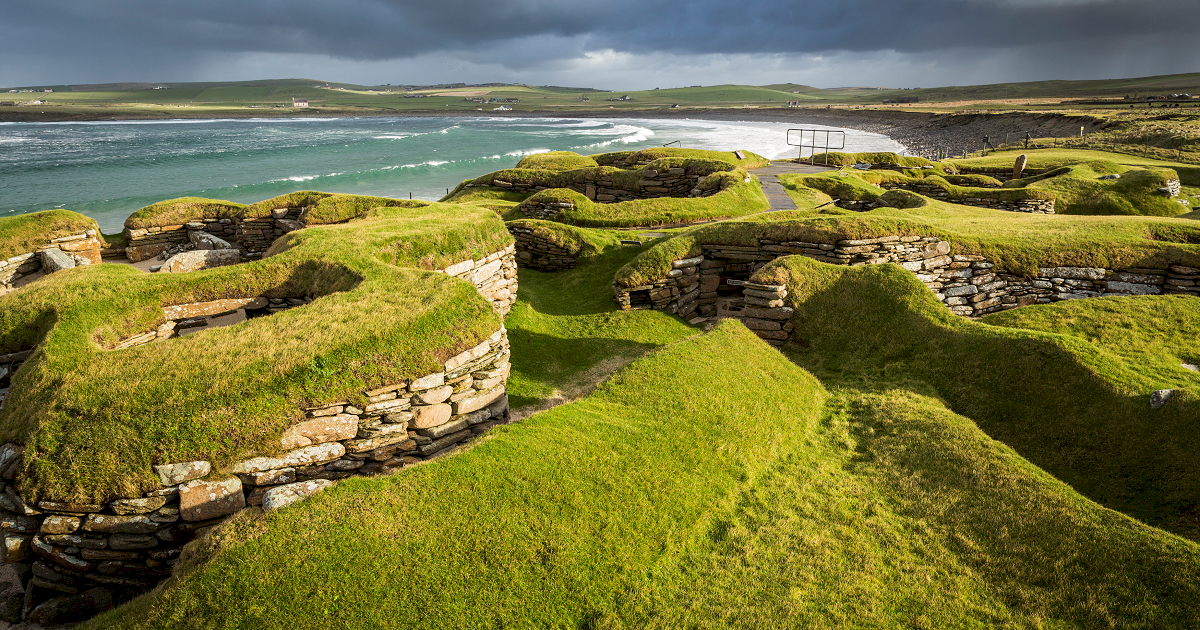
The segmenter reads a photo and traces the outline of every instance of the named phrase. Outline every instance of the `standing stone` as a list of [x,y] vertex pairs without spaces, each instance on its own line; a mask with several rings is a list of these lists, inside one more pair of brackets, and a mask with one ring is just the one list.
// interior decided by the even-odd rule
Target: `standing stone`
[[204,521],[232,514],[244,508],[245,502],[240,479],[235,476],[224,480],[212,482],[200,480],[192,481],[180,486],[180,511],[185,521]]
[[42,270],[47,274],[52,273],[66,269],[74,268],[76,265],[74,258],[60,249],[56,247],[42,250],[40,254],[42,265]]
[[1016,158],[1014,165],[1012,177],[1014,179],[1021,179],[1027,163],[1027,156],[1023,154]]

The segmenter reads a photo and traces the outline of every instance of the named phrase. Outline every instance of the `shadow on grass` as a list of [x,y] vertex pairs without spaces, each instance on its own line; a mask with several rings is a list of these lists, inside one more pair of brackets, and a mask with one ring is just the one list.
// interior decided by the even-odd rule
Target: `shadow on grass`
[[1164,409],[1150,410],[1147,394],[1126,383],[1131,374],[1121,359],[1078,337],[994,326],[953,317],[911,274],[893,265],[851,269],[824,269],[817,262],[785,260],[792,275],[796,330],[785,354],[818,377],[828,389],[843,388],[868,393],[886,388],[904,389],[927,395],[935,393],[952,411],[972,419],[991,437],[1010,446],[1023,457],[1102,505],[1192,539],[1200,539],[1200,468],[1194,455],[1200,448],[1200,405],[1195,394],[1184,389]]

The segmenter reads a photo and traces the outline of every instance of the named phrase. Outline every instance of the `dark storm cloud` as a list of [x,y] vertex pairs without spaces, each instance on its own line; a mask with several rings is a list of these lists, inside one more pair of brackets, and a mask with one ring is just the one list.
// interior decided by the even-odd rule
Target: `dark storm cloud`
[[[610,50],[638,55],[787,54],[888,51],[920,55],[953,50],[955,55],[993,55],[998,51],[1035,47],[1095,54],[1098,64],[1117,54],[1129,55],[1128,45],[1169,48],[1194,36],[1191,32],[1200,17],[1200,4],[1192,0],[999,0],[861,0],[810,2],[764,0],[748,3],[708,0],[685,3],[664,0],[562,1],[540,0],[349,0],[204,0],[188,2],[165,0],[0,0],[0,39],[45,67],[117,63],[139,70],[165,71],[186,65],[189,56],[217,53],[315,53],[346,60],[375,61],[447,53],[509,67],[521,67],[580,57],[585,51]],[[1033,67],[1029,78],[1042,78]]]

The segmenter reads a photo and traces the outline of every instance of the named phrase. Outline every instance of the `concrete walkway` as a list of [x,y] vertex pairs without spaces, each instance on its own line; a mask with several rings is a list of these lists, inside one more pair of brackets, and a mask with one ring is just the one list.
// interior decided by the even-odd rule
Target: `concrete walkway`
[[770,204],[770,211],[797,210],[796,205],[787,194],[778,176],[782,174],[798,173],[811,174],[835,170],[831,167],[806,165],[788,161],[771,162],[768,166],[749,171],[759,178],[762,184],[762,189]]

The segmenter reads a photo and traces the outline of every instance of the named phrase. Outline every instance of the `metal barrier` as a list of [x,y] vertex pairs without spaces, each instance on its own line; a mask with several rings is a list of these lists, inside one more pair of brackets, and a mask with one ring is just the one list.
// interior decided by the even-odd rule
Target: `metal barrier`
[[664,148],[673,145],[678,145],[679,148],[683,148],[680,140],[676,140],[663,145],[662,145]]
[[[787,129],[787,145],[799,147],[798,162],[804,159],[803,153],[805,148],[810,149],[810,163],[815,165],[815,156],[817,148],[822,147],[825,154],[825,164],[828,165],[828,154],[830,150],[841,150],[845,148],[845,132],[838,130],[794,129]],[[831,146],[831,134],[838,134],[839,146]],[[818,138],[819,134],[824,134],[824,141],[823,146],[818,144]],[[797,132],[799,136],[799,142],[793,142],[793,132]]]

